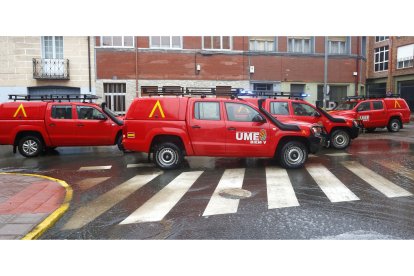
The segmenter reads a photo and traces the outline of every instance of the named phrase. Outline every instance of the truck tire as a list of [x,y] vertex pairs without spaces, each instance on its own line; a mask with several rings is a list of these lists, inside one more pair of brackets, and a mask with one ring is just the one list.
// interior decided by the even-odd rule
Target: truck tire
[[280,165],[284,168],[290,169],[294,169],[303,167],[303,166],[306,161],[308,156],[308,152],[307,148],[302,142],[296,141],[290,141],[285,144],[281,149],[278,157]]
[[19,153],[25,157],[35,157],[39,155],[43,150],[44,146],[42,141],[36,136],[25,136],[20,139],[18,143],[18,147]]
[[395,118],[391,118],[389,122],[387,128],[389,132],[397,132],[399,131],[401,127],[401,123],[399,119]]
[[123,139],[122,135],[118,135],[117,140],[117,146],[120,151],[124,152],[125,150],[125,149],[122,143],[122,139]]
[[176,144],[168,142],[164,143],[162,143],[156,146],[154,152],[154,163],[160,168],[166,170],[170,170],[175,169],[179,167],[183,159],[183,155],[182,151]]
[[333,148],[342,150],[348,147],[350,143],[350,136],[348,132],[344,130],[340,129],[338,129],[333,132],[331,136],[331,144]]

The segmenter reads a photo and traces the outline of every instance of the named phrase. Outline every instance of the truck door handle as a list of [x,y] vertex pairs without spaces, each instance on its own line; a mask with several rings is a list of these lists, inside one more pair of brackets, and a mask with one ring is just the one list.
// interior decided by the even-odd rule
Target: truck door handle
[[193,125],[192,128],[197,129],[202,128],[198,125]]
[[54,127],[55,125],[56,124],[52,123],[48,125],[51,127]]
[[233,131],[237,130],[236,129],[235,127],[229,127],[228,130]]
[[83,127],[85,125],[83,124],[77,124],[78,127]]

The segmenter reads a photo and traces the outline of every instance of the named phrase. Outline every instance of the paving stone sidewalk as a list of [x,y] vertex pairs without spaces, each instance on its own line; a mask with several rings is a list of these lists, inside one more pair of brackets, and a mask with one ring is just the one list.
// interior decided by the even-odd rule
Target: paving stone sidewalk
[[65,188],[55,181],[34,176],[29,176],[18,174],[0,174],[0,240],[21,239],[57,209],[60,207],[64,200],[66,192]]

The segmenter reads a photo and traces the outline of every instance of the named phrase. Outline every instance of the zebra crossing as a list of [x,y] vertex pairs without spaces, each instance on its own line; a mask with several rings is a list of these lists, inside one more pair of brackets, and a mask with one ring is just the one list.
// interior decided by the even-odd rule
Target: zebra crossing
[[[162,221],[180,201],[203,174],[207,174],[210,172],[199,170],[179,173],[175,178],[154,194],[134,211],[122,219],[119,224],[122,225]],[[165,172],[153,170],[137,175],[94,199],[77,209],[63,227],[64,230],[77,229],[85,226],[140,189],[161,176]],[[213,192],[209,196],[208,204],[200,211],[200,216],[205,217],[237,213],[241,199],[222,196],[223,191],[234,189],[242,189],[246,173],[246,168],[237,168],[235,169],[225,169]],[[264,168],[264,173],[267,197],[267,206],[268,210],[293,207],[300,207],[300,202],[297,197],[295,189],[287,170],[277,167],[269,166]],[[348,187],[353,185],[342,178],[342,182],[330,169],[319,163],[308,163],[304,169],[312,178],[322,192],[332,203],[361,201],[361,199]],[[412,196],[413,194],[357,161],[343,161],[339,162],[347,171],[360,179],[367,184],[366,188],[373,188],[387,198],[406,197]],[[373,161],[413,181],[412,173],[401,165],[379,161]],[[94,178],[92,186],[100,185],[107,178]],[[87,186],[87,181],[83,180],[82,184]]]

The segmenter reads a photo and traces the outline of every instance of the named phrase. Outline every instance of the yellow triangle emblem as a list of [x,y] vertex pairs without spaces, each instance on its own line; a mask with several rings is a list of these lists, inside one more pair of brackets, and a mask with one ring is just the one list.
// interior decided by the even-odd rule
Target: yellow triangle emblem
[[396,100],[395,99],[395,104],[394,108],[397,108],[398,105],[398,108],[402,108],[401,107],[398,101]]
[[163,119],[164,117],[165,119],[165,115],[164,113],[161,105],[159,100],[158,99],[152,110],[149,116],[150,119],[153,115],[156,109],[158,108],[160,113]]
[[14,117],[15,118],[18,114],[21,110],[22,112],[24,117],[27,118],[27,115],[23,106],[23,104],[20,104],[18,108],[14,114],[13,118]]

